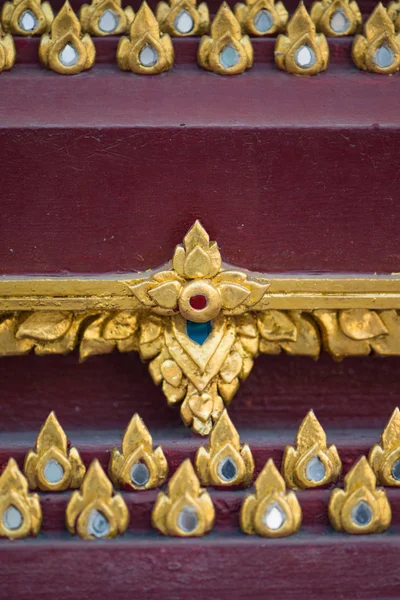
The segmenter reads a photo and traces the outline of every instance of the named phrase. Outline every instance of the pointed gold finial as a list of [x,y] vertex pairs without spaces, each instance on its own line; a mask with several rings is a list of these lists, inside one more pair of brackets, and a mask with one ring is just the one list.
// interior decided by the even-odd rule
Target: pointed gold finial
[[112,538],[125,532],[129,523],[129,511],[121,495],[117,494],[113,495],[112,483],[107,477],[96,458],[91,464],[83,481],[80,491],[74,491],[66,508],[66,525],[71,534],[77,534],[82,538],[89,539]]
[[15,35],[26,36],[41,35],[49,30],[54,17],[50,3],[39,0],[12,0],[4,3],[1,16],[1,21],[4,31]]
[[165,535],[184,537],[195,536],[202,536],[213,528],[215,516],[214,507],[211,498],[206,490],[202,489],[189,459],[186,459],[179,467],[170,480],[168,486],[168,493],[160,492],[154,507],[152,515],[152,525]]
[[28,494],[28,483],[26,479],[20,471],[15,460],[12,457],[0,477],[0,536],[7,537],[10,539],[24,538],[30,535],[36,536],[39,532],[42,520],[42,514],[38,494]]
[[344,490],[335,488],[331,495],[328,508],[329,518],[332,525],[337,531],[345,531],[351,534],[379,533],[387,529],[391,521],[391,509],[384,489],[376,489],[376,478],[365,456],[363,456],[346,476],[344,482]]
[[387,10],[389,18],[393,21],[395,27],[395,31],[398,32],[400,31],[400,0],[394,0],[388,4]]
[[43,491],[62,491],[80,486],[86,470],[76,448],[72,448],[68,451],[67,437],[54,412],[51,412],[41,429],[36,441],[35,450],[30,450],[26,456],[24,466],[24,472],[29,484],[30,489],[39,489]]
[[143,421],[137,413],[132,418],[124,434],[122,441],[121,450],[115,447],[112,451],[108,470],[110,478],[116,487],[126,487],[137,490],[142,490],[149,489],[161,486],[165,482],[168,472],[168,465],[164,454],[160,446],[153,451],[152,444],[152,438]]
[[121,0],[92,0],[91,4],[83,4],[80,10],[80,20],[83,31],[95,36],[101,36],[118,35],[127,32],[134,18],[134,10],[129,6],[121,8]]
[[259,36],[274,35],[285,30],[289,15],[282,1],[268,0],[246,0],[245,3],[237,3],[234,8],[234,12],[237,19],[246,33],[252,36]]
[[352,55],[354,63],[359,69],[377,73],[388,74],[392,74],[399,70],[400,66],[400,35],[396,36],[394,24],[383,5],[380,2],[376,7],[364,26],[364,34],[355,36],[352,48]]
[[219,486],[225,486],[240,485],[246,488],[251,482],[254,470],[254,463],[251,451],[247,444],[242,445],[238,433],[229,417],[228,413],[225,409],[221,415],[210,435],[208,447],[200,447],[197,452],[195,460],[196,471],[202,484],[206,486],[212,485]]
[[12,68],[15,62],[16,56],[16,52],[14,42],[12,36],[9,34],[4,34],[0,26],[0,73],[4,70],[8,70]]
[[257,534],[261,536],[274,538],[292,535],[299,530],[301,523],[302,511],[296,496],[294,492],[286,493],[285,482],[274,464],[273,460],[269,459],[255,482],[255,493],[246,497],[242,505],[240,515],[240,524],[242,531],[248,534]]
[[92,67],[94,63],[96,53],[94,44],[89,34],[82,35],[80,22],[75,14],[68,1],[67,1],[54,19],[49,34],[45,34],[41,37],[39,49],[39,56],[42,63],[48,68],[60,74],[71,75],[77,74]]
[[315,75],[327,68],[329,57],[329,49],[327,41],[324,34],[316,34],[315,26],[302,1],[288,23],[286,36],[282,34],[278,36],[275,46],[275,62],[279,68],[293,74],[306,76]]
[[362,15],[356,0],[318,0],[312,4],[310,14],[311,18],[315,24],[317,31],[321,32],[327,36],[333,37],[353,35],[362,29]]
[[162,34],[157,20],[147,2],[143,2],[134,19],[130,28],[130,37],[123,37],[120,39],[117,51],[117,61],[121,70],[130,71],[139,74],[150,75],[159,74],[172,68],[174,60],[174,50],[170,36],[166,33]]
[[325,485],[334,481],[340,476],[342,465],[336,447],[332,444],[328,449],[326,441],[326,435],[324,431],[312,410],[310,410],[301,424],[297,433],[295,443],[296,448],[291,446],[286,446],[282,463],[282,473],[288,486],[293,489],[305,489]]
[[400,486],[400,411],[397,406],[392,415],[381,436],[380,444],[377,444],[372,447],[369,454],[369,462],[376,476],[378,483],[389,486]]
[[211,36],[204,35],[201,39],[198,51],[198,62],[201,67],[221,75],[233,75],[242,73],[253,65],[253,48],[249,37],[242,34],[241,26],[235,16],[226,2],[223,2],[218,11],[211,25]]
[[200,3],[197,7],[196,0],[169,0],[169,2],[162,1],[157,4],[156,15],[161,31],[169,34],[172,36],[192,36],[205,34],[209,31],[210,21],[208,6],[206,2]]

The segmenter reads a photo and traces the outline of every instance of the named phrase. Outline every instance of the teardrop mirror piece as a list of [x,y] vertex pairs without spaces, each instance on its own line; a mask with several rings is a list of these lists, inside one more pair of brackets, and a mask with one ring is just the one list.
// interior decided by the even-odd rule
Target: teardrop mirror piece
[[362,527],[367,525],[371,522],[373,514],[370,505],[365,501],[363,500],[358,503],[354,507],[351,512],[351,518],[355,524]]
[[88,521],[88,533],[93,536],[97,538],[102,538],[108,535],[110,530],[110,525],[106,517],[100,512],[94,509],[90,514]]
[[117,28],[119,23],[119,19],[118,15],[108,8],[107,10],[103,12],[98,22],[98,26],[101,31],[105,33],[111,33]]
[[395,59],[394,53],[392,49],[386,45],[382,45],[374,52],[373,57],[373,62],[381,68],[386,68],[390,67],[393,63]]
[[255,29],[261,33],[266,33],[270,30],[274,23],[272,15],[269,10],[264,9],[260,9],[262,10],[258,11],[254,18],[254,25]]
[[265,513],[264,518],[264,522],[270,530],[275,531],[281,528],[284,523],[286,519],[286,515],[277,502],[273,502],[273,503],[269,505]]
[[198,525],[198,521],[197,512],[195,508],[191,506],[185,505],[179,514],[178,519],[178,526],[182,531],[186,533],[190,533],[194,531]]
[[4,511],[3,518],[3,522],[6,528],[10,530],[14,530],[19,529],[22,525],[23,521],[23,517],[21,513],[15,506],[11,505]]
[[331,17],[330,22],[330,26],[333,31],[338,34],[346,32],[349,27],[350,22],[345,13],[342,9],[337,9]]
[[78,53],[75,49],[72,44],[68,43],[64,47],[59,54],[59,59],[62,65],[68,67],[76,65],[78,61],[79,57]]
[[19,25],[22,30],[27,32],[31,32],[33,31],[37,28],[38,22],[37,18],[31,10],[24,10],[20,16],[19,21]]
[[317,483],[321,482],[325,478],[326,474],[325,466],[317,456],[313,456],[307,463],[305,472],[307,480]]
[[194,22],[192,17],[189,12],[185,10],[181,10],[177,16],[174,22],[174,27],[179,33],[186,34],[190,33],[194,26]]
[[139,54],[139,62],[145,67],[152,67],[157,63],[158,59],[158,53],[150,44],[146,44],[142,49]]
[[315,64],[316,60],[316,56],[314,51],[307,45],[303,45],[295,52],[295,61],[298,66],[305,69],[311,67]]
[[221,51],[219,56],[220,64],[226,69],[231,68],[237,65],[240,61],[240,57],[238,52],[232,44],[227,44]]

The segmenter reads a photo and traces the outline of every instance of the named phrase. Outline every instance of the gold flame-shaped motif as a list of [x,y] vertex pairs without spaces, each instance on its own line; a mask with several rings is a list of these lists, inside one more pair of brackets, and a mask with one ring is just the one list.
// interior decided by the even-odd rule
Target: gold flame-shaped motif
[[14,42],[12,36],[9,34],[4,34],[0,26],[0,72],[4,70],[8,70],[12,68],[15,62],[16,54]]
[[242,34],[241,26],[235,16],[226,2],[223,2],[216,15],[211,25],[211,36],[206,35],[201,38],[198,53],[198,61],[201,67],[205,69],[210,70],[221,75],[233,75],[242,73],[253,65],[253,48],[249,37]]
[[380,444],[377,444],[372,447],[369,454],[369,462],[376,476],[378,483],[389,486],[400,486],[400,409],[396,408],[391,417],[381,436]]
[[186,459],[179,467],[170,480],[168,486],[168,493],[160,492],[153,510],[152,517],[153,526],[166,535],[183,537],[202,536],[213,528],[215,517],[214,507],[210,496],[206,490],[202,489],[189,459]]
[[210,24],[209,10],[206,2],[202,2],[197,7],[196,0],[170,0],[170,2],[159,2],[156,11],[156,16],[159,23],[161,31],[169,34],[172,36],[190,36],[206,34],[209,30]]
[[254,463],[251,451],[247,444],[241,444],[239,435],[232,423],[226,410],[224,410],[210,435],[208,447],[200,447],[197,452],[195,460],[196,471],[202,484],[206,486],[212,485],[219,486],[226,486],[239,485],[246,488],[251,482],[254,470]]
[[134,18],[134,10],[129,6],[121,8],[121,0],[92,0],[91,4],[83,4],[80,10],[80,20],[83,31],[95,36],[99,36],[118,35],[127,32]]
[[28,483],[26,479],[20,471],[15,460],[10,458],[6,467],[0,477],[0,536],[7,537],[10,539],[24,538],[30,535],[36,536],[40,530],[42,519],[42,514],[38,494],[28,494]]
[[92,67],[95,60],[95,46],[89,34],[82,35],[80,22],[71,7],[67,0],[55,18],[52,24],[50,33],[42,36],[40,41],[39,54],[40,59],[46,67],[60,74],[73,75],[81,72]]
[[288,13],[282,1],[275,2],[275,0],[246,0],[246,3],[236,3],[234,10],[235,16],[245,32],[252,36],[259,36],[272,35],[285,30],[288,19]]
[[241,508],[240,517],[241,529],[248,534],[257,534],[261,536],[275,538],[288,536],[297,532],[301,526],[302,511],[296,496],[294,492],[286,493],[285,482],[274,464],[273,460],[269,459],[255,482],[255,493],[246,497]]
[[152,75],[161,73],[171,69],[174,61],[174,51],[171,39],[168,33],[162,34],[157,20],[147,3],[143,2],[132,23],[130,30],[130,37],[123,37],[120,39],[117,51],[117,61],[121,70],[130,71],[138,74],[147,75]]
[[393,22],[395,27],[395,31],[399,32],[400,30],[400,1],[398,0],[394,0],[388,4],[387,11],[390,18]]
[[287,33],[278,36],[275,47],[275,61],[277,66],[281,69],[293,74],[306,76],[315,75],[327,68],[329,57],[329,47],[324,33],[317,34],[315,26],[302,1],[299,5],[287,25]]
[[25,459],[24,472],[29,484],[30,489],[39,489],[43,491],[62,491],[80,486],[86,470],[84,465],[76,448],[71,448],[68,452],[68,445],[67,436],[58,421],[54,412],[51,412],[41,429],[36,441],[35,450],[30,450]]
[[334,37],[352,35],[360,30],[362,25],[362,16],[356,0],[319,0],[314,2],[311,8],[310,15],[315,24],[318,31],[323,33],[327,36]]
[[365,456],[363,456],[346,476],[344,490],[335,488],[331,495],[328,508],[329,518],[332,525],[337,531],[344,531],[351,534],[379,533],[387,529],[391,521],[391,509],[384,489],[376,489],[376,478]]
[[139,415],[135,414],[131,420],[124,434],[122,441],[121,450],[115,447],[111,454],[108,472],[111,479],[116,487],[126,487],[137,490],[143,490],[161,486],[165,482],[168,472],[168,465],[164,454],[160,446],[153,451],[152,444],[152,437]]
[[399,70],[400,66],[400,34],[396,36],[394,24],[383,5],[380,2],[364,25],[364,34],[355,36],[352,48],[352,55],[355,65],[360,69],[372,72],[384,74],[391,74]]
[[282,463],[282,473],[288,486],[293,489],[305,489],[325,485],[337,480],[341,472],[342,464],[336,448],[333,444],[328,449],[325,432],[311,409],[301,424],[296,435],[295,447],[286,446]]
[[125,532],[129,523],[129,511],[121,495],[117,494],[113,495],[113,486],[96,458],[91,464],[84,478],[80,491],[74,491],[66,508],[66,525],[71,534],[76,534],[85,539],[99,539],[112,538]]
[[1,21],[4,31],[13,35],[26,36],[40,35],[46,32],[50,29],[54,16],[50,3],[39,0],[14,0],[9,2],[4,3],[1,16]]

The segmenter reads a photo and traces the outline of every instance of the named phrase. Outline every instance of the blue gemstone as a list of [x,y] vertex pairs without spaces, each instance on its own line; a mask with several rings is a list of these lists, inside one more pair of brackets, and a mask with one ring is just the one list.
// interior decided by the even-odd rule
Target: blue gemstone
[[189,321],[187,321],[186,328],[186,332],[188,337],[193,341],[200,345],[204,344],[210,334],[212,330],[212,326],[211,321],[201,323]]

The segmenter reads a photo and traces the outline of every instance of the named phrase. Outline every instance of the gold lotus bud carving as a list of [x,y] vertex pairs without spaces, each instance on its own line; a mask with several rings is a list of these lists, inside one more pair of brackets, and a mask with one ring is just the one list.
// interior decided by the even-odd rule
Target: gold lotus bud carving
[[168,486],[168,494],[160,491],[152,513],[152,525],[165,535],[184,537],[197,537],[202,536],[213,528],[215,517],[214,507],[210,496],[206,490],[202,489],[189,459],[186,459],[179,467],[170,480]]
[[352,35],[356,33],[361,29],[362,23],[362,16],[356,0],[319,0],[313,3],[310,13],[311,18],[315,24],[317,31],[321,32],[327,36],[334,37]]
[[54,19],[49,34],[45,34],[41,37],[39,49],[39,56],[42,63],[48,68],[60,74],[71,75],[77,74],[92,67],[94,63],[96,51],[94,44],[89,34],[82,35],[80,22],[71,7],[67,0]]
[[372,447],[369,454],[369,462],[376,476],[378,483],[388,486],[400,486],[400,410],[396,407],[388,423],[381,436],[380,444],[377,444]]
[[9,34],[4,34],[0,27],[0,72],[4,70],[8,70],[12,68],[15,62],[16,56],[16,52],[14,42],[12,36]]
[[317,34],[315,26],[302,1],[299,5],[287,25],[287,33],[279,35],[276,41],[275,48],[275,61],[277,66],[281,69],[293,74],[305,76],[314,75],[326,69],[328,64],[329,56],[329,47],[324,33]]
[[117,61],[121,70],[127,71],[131,71],[138,74],[147,75],[159,74],[172,68],[174,60],[174,51],[172,42],[168,33],[161,33],[157,19],[146,2],[143,2],[140,8],[136,14],[130,28],[130,37],[123,37],[120,39],[117,51]]
[[314,412],[310,410],[298,429],[295,442],[295,447],[286,446],[282,463],[282,473],[288,486],[293,489],[305,489],[324,485],[336,481],[340,475],[342,466],[336,447],[332,444],[328,449],[326,439],[326,434],[315,416]]
[[156,11],[156,16],[159,23],[161,31],[169,34],[172,36],[190,36],[206,34],[209,30],[210,24],[209,12],[207,3],[203,2],[196,6],[196,0],[170,0],[170,2],[163,1],[158,3]]
[[41,0],[12,0],[4,3],[1,16],[1,21],[4,31],[16,35],[25,36],[40,35],[46,32],[50,29],[54,17],[50,2],[41,2]]
[[80,20],[83,31],[95,36],[100,36],[117,35],[127,32],[134,18],[134,11],[130,6],[123,8],[121,6],[121,0],[92,0],[91,4],[83,4],[80,10]]
[[288,536],[297,532],[301,524],[302,513],[300,505],[294,492],[286,493],[286,488],[284,480],[275,466],[273,460],[269,459],[255,482],[255,493],[246,497],[241,508],[240,517],[240,527],[246,534],[257,534],[261,536],[275,538]]
[[111,479],[116,487],[127,487],[136,490],[142,490],[149,489],[161,486],[165,482],[168,472],[168,465],[164,454],[160,446],[153,451],[152,444],[152,437],[139,415],[135,414],[131,420],[124,434],[122,441],[121,450],[115,447],[111,454],[109,466],[109,475]]
[[36,441],[35,450],[30,450],[26,456],[24,466],[24,470],[30,489],[37,489],[54,492],[80,487],[86,470],[84,465],[76,448],[68,448],[67,436],[58,421],[54,412],[51,412],[41,429]]
[[395,27],[395,31],[400,31],[400,1],[398,0],[394,0],[388,4],[387,11],[390,18],[393,22]]
[[20,471],[15,460],[12,457],[0,477],[0,536],[7,537],[10,539],[18,539],[27,537],[31,535],[36,536],[40,530],[42,518],[39,496],[36,494],[28,494],[28,483],[26,479]]
[[399,70],[400,66],[400,35],[396,36],[394,24],[383,5],[379,3],[364,25],[364,34],[355,36],[352,48],[352,55],[355,65],[360,69],[372,72],[384,74],[392,74]]
[[234,75],[242,73],[253,65],[253,48],[249,37],[242,34],[241,26],[235,16],[226,2],[223,2],[216,15],[211,25],[211,36],[205,35],[201,38],[198,53],[198,62],[201,67],[221,75]]
[[376,478],[365,456],[363,456],[346,476],[344,483],[344,490],[335,488],[331,495],[328,508],[329,518],[332,525],[337,531],[344,531],[350,534],[358,534],[379,533],[384,531],[389,527],[391,520],[391,509],[384,489],[376,489]]
[[124,500],[120,494],[113,494],[113,486],[96,458],[91,464],[85,476],[80,490],[73,492],[66,510],[66,525],[71,534],[76,534],[85,539],[101,539],[112,538],[122,534],[126,531],[129,523],[129,512]]
[[246,3],[236,3],[234,10],[235,16],[245,32],[252,36],[259,36],[272,35],[285,30],[288,19],[288,13],[282,1],[275,2],[275,0],[246,0]]
[[197,452],[195,460],[196,471],[202,484],[206,486],[228,486],[239,485],[246,488],[251,482],[254,470],[254,463],[251,451],[247,444],[241,444],[239,435],[232,423],[226,410],[224,410],[221,415],[210,435],[208,447],[200,447]]

